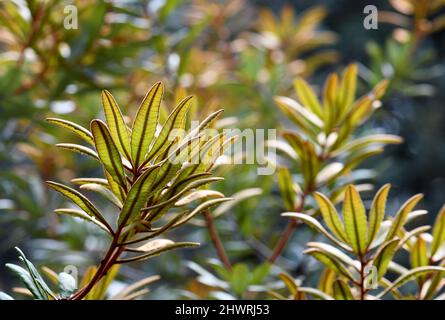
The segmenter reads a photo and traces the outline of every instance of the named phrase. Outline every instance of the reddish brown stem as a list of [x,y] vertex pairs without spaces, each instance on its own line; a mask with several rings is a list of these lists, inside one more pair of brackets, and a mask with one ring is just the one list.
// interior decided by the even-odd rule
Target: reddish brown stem
[[284,232],[279,241],[273,250],[271,255],[268,260],[268,262],[273,263],[275,262],[277,258],[281,255],[282,252],[285,248],[293,232],[297,225],[297,224],[296,220],[291,219],[288,223],[286,227]]
[[208,230],[210,238],[216,250],[216,252],[220,260],[223,264],[226,269],[230,271],[232,270],[232,266],[223,245],[218,233],[213,222],[213,219],[210,212],[206,210],[203,213],[206,222],[206,226]]

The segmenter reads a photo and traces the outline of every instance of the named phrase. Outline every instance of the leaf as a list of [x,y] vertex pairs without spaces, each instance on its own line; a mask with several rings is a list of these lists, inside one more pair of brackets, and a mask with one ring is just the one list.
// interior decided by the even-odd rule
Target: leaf
[[114,143],[106,124],[99,120],[93,120],[91,123],[91,131],[93,135],[96,148],[99,157],[106,170],[108,171],[115,181],[119,183],[123,188],[126,188],[127,183],[125,174],[120,155],[118,149]]
[[367,227],[366,214],[365,209],[359,194],[353,185],[349,185],[346,189],[345,194],[345,198],[343,204],[343,209],[345,229],[350,244],[356,253],[360,254],[364,253],[366,248],[367,234]]
[[375,135],[370,135],[353,140],[334,152],[334,155],[338,155],[342,153],[347,152],[352,153],[369,146],[369,145],[394,144],[399,144],[403,142],[403,139],[399,136],[387,134],[373,134]]
[[351,248],[346,245],[338,240],[327,231],[323,227],[316,219],[308,215],[302,213],[290,212],[285,212],[280,215],[294,218],[299,219],[306,223],[307,224],[312,228],[321,233],[324,235],[336,245],[348,251],[351,251]]
[[60,144],[56,144],[56,147],[62,148],[67,150],[80,153],[91,157],[97,160],[99,160],[99,158],[96,152],[93,150],[87,147],[81,145],[68,143],[58,143]]
[[380,229],[381,224],[384,218],[387,199],[388,194],[391,187],[391,184],[386,184],[380,188],[374,198],[370,209],[369,218],[369,225],[368,236],[367,247],[369,247],[376,237]]
[[68,215],[85,220],[86,221],[91,222],[98,226],[102,229],[106,231],[108,233],[112,232],[112,230],[109,230],[108,227],[101,222],[94,218],[94,217],[90,216],[83,211],[67,208],[60,208],[62,209],[57,209],[53,211],[57,214],[64,214]]
[[331,296],[317,289],[308,287],[299,287],[298,289],[300,293],[308,294],[316,298],[323,300],[334,300]]
[[130,285],[129,285],[122,290],[111,298],[113,300],[119,300],[126,299],[135,292],[139,289],[160,279],[160,276],[156,275],[148,277],[147,277],[134,283]]
[[91,145],[94,145],[93,137],[91,133],[88,130],[81,126],[77,124],[70,121],[56,118],[47,118],[46,120],[51,123],[58,125],[69,130],[74,133],[80,137],[85,141]]
[[7,294],[3,292],[0,292],[0,301],[10,300],[14,300],[14,298]]
[[197,190],[187,195],[179,200],[175,203],[175,206],[183,206],[188,205],[193,202],[197,200],[201,200],[202,199],[211,197],[212,198],[221,198],[225,195],[220,192],[212,190]]
[[385,239],[386,242],[396,236],[399,231],[403,226],[404,225],[409,214],[419,201],[423,198],[423,194],[417,194],[406,201],[401,207],[397,213],[389,231]]
[[137,251],[144,252],[144,254],[138,256],[125,259],[118,260],[118,263],[125,263],[135,261],[143,261],[158,255],[164,252],[183,247],[194,247],[199,246],[199,243],[193,242],[182,242],[176,243],[170,240],[166,239],[157,239],[149,242],[137,249],[139,250]]
[[429,273],[438,272],[444,272],[445,268],[443,267],[431,266],[423,266],[425,267],[420,267],[412,269],[407,272],[394,281],[394,282],[376,297],[381,298],[384,296],[389,292],[392,290],[397,288],[403,285],[407,282],[411,280],[427,274]]
[[260,188],[248,188],[235,193],[230,196],[231,200],[224,203],[219,206],[213,210],[213,217],[216,218],[226,213],[230,210],[236,205],[242,201],[243,201],[250,198],[261,195],[264,191]]
[[282,280],[292,295],[296,295],[298,291],[298,286],[293,278],[288,274],[284,272],[279,274],[280,279]]
[[435,254],[445,241],[445,205],[443,205],[438,214],[435,221],[434,226],[432,233],[433,238],[431,246],[431,256],[434,256]]
[[344,242],[348,242],[346,235],[345,229],[335,208],[329,199],[322,194],[315,191],[314,197],[320,209],[324,221],[328,227],[334,234],[338,239]]
[[340,250],[335,247],[325,243],[317,242],[308,242],[307,245],[310,248],[315,248],[335,257],[336,258],[347,266],[353,268],[358,271],[360,266],[359,262],[354,260]]
[[38,287],[33,280],[29,272],[25,269],[17,265],[8,263],[5,266],[12,271],[18,276],[19,276],[22,281],[26,287],[32,294],[36,299],[41,300],[47,300],[48,298],[42,290],[38,288]]
[[338,279],[334,282],[333,286],[333,290],[334,298],[337,300],[354,300],[352,293],[349,287],[343,280]]
[[277,173],[278,181],[278,186],[282,197],[284,201],[284,205],[287,211],[288,210],[295,210],[295,192],[293,188],[293,184],[292,177],[290,172],[287,168],[283,167],[278,167],[276,173]]
[[106,118],[109,129],[109,132],[119,152],[129,160],[131,159],[130,152],[130,141],[129,136],[128,129],[125,123],[122,113],[115,100],[111,93],[106,90],[102,91],[102,103]]
[[[189,96],[182,100],[178,106],[173,110],[167,119],[155,141],[148,154],[146,159],[150,160],[154,158],[157,154],[161,154],[168,146],[168,141],[172,141],[171,139],[175,137],[169,137],[170,133],[175,129],[180,130],[184,130],[186,118],[186,115],[191,105],[193,96]],[[179,132],[175,132],[176,134]]]
[[139,215],[141,209],[153,191],[151,189],[156,177],[159,170],[159,166],[153,166],[145,171],[136,181],[132,186],[129,191],[124,203],[118,220],[118,224],[120,228],[127,225],[133,221],[133,219]]
[[77,178],[69,180],[72,182],[72,183],[80,185],[88,184],[92,183],[101,185],[105,187],[109,186],[108,185],[108,181],[106,179],[100,178]]
[[59,287],[60,292],[62,297],[66,298],[72,295],[76,289],[76,280],[70,274],[64,272],[60,273],[59,273],[58,277]]
[[428,254],[428,249],[427,244],[423,237],[422,238],[422,234],[421,233],[418,237],[411,250],[410,258],[411,266],[414,267],[420,267],[428,265],[429,261]]
[[339,93],[338,98],[338,104],[341,110],[346,110],[347,107],[351,105],[354,100],[356,91],[357,69],[357,64],[350,64],[345,70],[343,75]]
[[88,183],[81,185],[80,188],[83,189],[99,193],[101,195],[107,199],[117,207],[122,209],[122,203],[112,191],[106,187],[100,184],[94,183]]
[[95,206],[83,195],[77,191],[71,188],[56,182],[48,181],[46,183],[52,188],[71,200],[72,201],[89,215],[92,217],[94,217],[104,224],[106,224],[105,220]]
[[251,284],[261,284],[264,280],[269,274],[271,269],[271,264],[266,262],[267,263],[263,263],[253,269],[252,275]]
[[159,117],[159,112],[164,90],[164,85],[160,82],[156,82],[146,95],[139,108],[133,124],[131,138],[131,147],[133,163],[136,168],[141,164],[145,156],[154,137]]
[[[311,111],[307,109],[302,106],[296,101],[287,97],[282,96],[278,96],[274,98],[274,99],[277,104],[292,120],[296,122],[296,124],[300,126],[301,120],[296,119],[295,117],[300,117],[300,116],[304,119],[307,124],[313,125],[319,128],[322,128],[324,124],[322,120],[315,114]],[[302,127],[308,127],[304,123]]]
[[384,276],[397,248],[399,242],[399,238],[395,238],[387,242],[380,247],[373,258],[373,264],[376,268],[378,273],[378,280],[379,280]]
[[244,264],[237,264],[233,266],[233,267],[230,284],[232,289],[238,296],[242,296],[242,295],[246,290],[250,282],[250,276],[248,267]]
[[305,250],[304,253],[312,256],[318,260],[322,263],[327,267],[333,270],[339,275],[343,276],[352,281],[354,281],[354,279],[352,275],[348,270],[336,257],[329,253],[321,251],[321,250],[315,248],[312,248]]
[[322,112],[320,104],[315,93],[308,83],[303,79],[302,78],[298,78],[298,79],[294,81],[294,87],[297,93],[298,97],[303,105],[304,106],[310,109],[312,112],[320,117],[322,116]]

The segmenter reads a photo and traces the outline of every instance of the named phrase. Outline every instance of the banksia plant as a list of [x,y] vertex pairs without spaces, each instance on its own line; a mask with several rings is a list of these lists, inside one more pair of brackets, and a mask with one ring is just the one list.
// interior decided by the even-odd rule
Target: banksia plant
[[[284,201],[284,207],[288,210],[302,211],[306,207],[307,199],[314,191],[323,189],[328,193],[331,200],[338,202],[347,184],[352,182],[359,178],[353,170],[366,159],[382,152],[385,145],[401,143],[402,139],[398,136],[381,133],[357,136],[357,129],[366,122],[381,104],[379,100],[385,92],[387,82],[383,81],[376,85],[371,92],[357,99],[356,95],[357,77],[357,66],[353,64],[346,68],[341,78],[335,72],[329,76],[324,86],[322,99],[318,99],[316,93],[304,79],[297,79],[294,84],[298,100],[280,96],[274,98],[277,104],[291,122],[296,125],[296,130],[285,130],[281,133],[285,141],[269,141],[269,146],[274,147],[287,159],[298,168],[297,179],[293,178],[290,170],[284,166],[278,167],[278,185]],[[271,262],[275,261],[285,246],[296,224],[294,219],[289,224],[270,258]]]
[[[204,185],[223,179],[218,177],[213,177],[210,172],[215,161],[232,139],[225,139],[225,135],[216,133],[210,134],[205,130],[220,114],[222,110],[212,113],[195,128],[186,131],[186,115],[192,103],[192,97],[186,97],[173,110],[161,128],[159,117],[164,87],[161,83],[156,83],[149,91],[141,103],[131,128],[127,126],[121,111],[113,97],[107,90],[102,93],[102,102],[106,118],[106,123],[98,119],[92,121],[89,130],[67,120],[51,118],[48,121],[67,129],[81,137],[87,145],[62,143],[57,146],[85,154],[95,159],[103,167],[104,177],[92,177],[72,179],[73,183],[80,185],[80,189],[97,192],[114,205],[117,213],[108,219],[85,195],[70,187],[57,182],[47,181],[49,186],[72,201],[78,208],[62,208],[54,211],[58,214],[66,214],[86,220],[100,228],[111,237],[109,247],[94,273],[80,290],[65,298],[75,300],[85,298],[113,266],[134,261],[142,261],[174,248],[196,246],[197,243],[185,242],[175,243],[170,239],[158,239],[169,231],[186,223],[196,215],[211,206],[229,200],[219,192],[201,189]],[[39,298],[50,297],[43,294]]]
[[[395,299],[432,298],[437,295],[443,285],[443,275],[445,270],[442,260],[441,266],[435,265],[441,257],[431,258],[444,243],[443,212],[438,216],[432,239],[432,246],[425,241],[425,232],[430,226],[423,226],[408,230],[406,224],[426,211],[414,209],[422,197],[421,193],[413,196],[404,203],[393,217],[386,217],[386,204],[390,185],[383,186],[374,197],[368,215],[356,187],[348,185],[345,191],[342,215],[339,214],[331,201],[321,193],[315,193],[314,196],[322,215],[323,225],[307,213],[287,212],[282,215],[305,223],[328,239],[330,244],[322,242],[310,242],[305,253],[312,256],[324,265],[327,269],[321,280],[319,289],[309,288],[299,289],[289,276],[283,276],[295,299],[301,299],[309,295],[316,298],[347,300],[382,299],[390,295]],[[406,269],[393,261],[398,252],[406,250],[411,254],[412,268]],[[398,289],[410,280],[416,280],[418,284],[418,295],[403,296]],[[394,281],[389,279],[388,273],[398,274]]]

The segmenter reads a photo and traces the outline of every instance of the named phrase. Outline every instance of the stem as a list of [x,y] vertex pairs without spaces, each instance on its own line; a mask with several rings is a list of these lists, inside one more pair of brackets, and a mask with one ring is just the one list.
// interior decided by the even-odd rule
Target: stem
[[360,289],[360,300],[365,300],[365,297],[368,290],[367,289],[365,285],[365,270],[367,262],[362,254],[360,254],[359,258],[361,266],[360,267],[360,281],[359,285]]
[[216,250],[216,252],[220,260],[228,271],[232,271],[232,266],[223,245],[218,233],[214,225],[212,216],[208,210],[204,210],[203,213],[206,223],[207,228],[212,242]]
[[117,246],[117,242],[118,236],[115,236],[104,258],[101,262],[99,267],[93,277],[88,283],[88,284],[79,290],[68,299],[71,300],[80,300],[84,298],[94,287],[107,273],[112,266],[113,266],[120,255],[125,248],[119,247]]
[[[268,262],[273,263],[277,260],[277,258],[281,255],[292,235],[295,229],[298,225],[297,221],[293,219],[288,222],[288,223],[279,241],[275,247],[274,248],[271,255],[268,260]],[[301,200],[299,205],[295,208],[295,211],[298,212],[302,210],[304,206],[306,196],[311,192],[308,192],[310,191],[306,192],[301,196]]]

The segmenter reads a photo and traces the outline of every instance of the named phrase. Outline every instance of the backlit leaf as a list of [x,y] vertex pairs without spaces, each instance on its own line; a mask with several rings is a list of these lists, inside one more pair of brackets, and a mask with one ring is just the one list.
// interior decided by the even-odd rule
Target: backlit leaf
[[345,194],[345,198],[343,204],[343,209],[345,229],[350,244],[356,253],[361,254],[365,252],[367,237],[367,227],[366,214],[365,209],[359,194],[353,185],[349,185],[346,189]]

